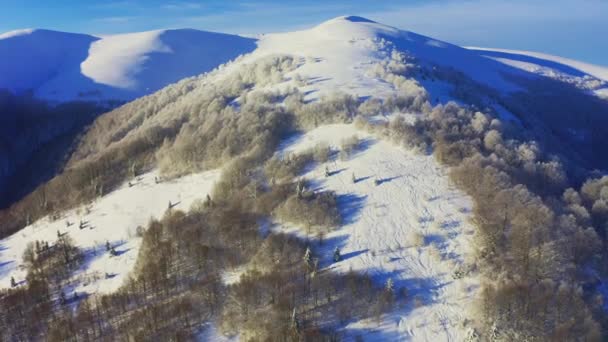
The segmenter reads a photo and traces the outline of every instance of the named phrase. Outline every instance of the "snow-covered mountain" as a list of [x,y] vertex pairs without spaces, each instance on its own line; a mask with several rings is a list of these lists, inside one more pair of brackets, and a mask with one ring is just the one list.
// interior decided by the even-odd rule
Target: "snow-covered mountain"
[[0,88],[6,88],[16,92],[33,91],[36,96],[53,101],[86,100],[90,101],[109,100],[131,100],[150,93],[178,80],[206,72],[244,53],[252,51],[255,47],[255,40],[239,36],[188,29],[164,30],[96,37],[89,35],[35,29],[14,31],[0,35]]
[[[370,275],[375,285],[407,290],[406,299],[378,320],[348,320],[340,328],[348,340],[359,336],[367,340],[474,341],[477,325],[470,318],[488,268],[483,259],[494,251],[478,247],[479,201],[457,187],[450,174],[472,149],[481,151],[474,161],[485,167],[476,181],[509,198],[525,196],[525,204],[509,215],[545,200],[531,191],[545,191],[551,202],[537,211],[544,213],[559,207],[568,173],[575,188],[593,167],[606,167],[606,152],[601,148],[607,140],[608,104],[600,97],[607,91],[607,69],[547,55],[513,51],[465,48],[354,16],[335,18],[307,30],[263,35],[258,40],[191,30],[158,31],[102,37],[66,34],[39,30],[14,32],[0,36],[0,54],[14,56],[0,63],[0,85],[18,92],[33,88],[36,95],[49,100],[133,98],[148,94],[98,117],[78,141],[65,170],[32,198],[16,205],[15,216],[0,216],[23,221],[23,213],[43,205],[67,210],[26,220],[24,228],[0,241],[0,288],[11,286],[11,277],[24,284],[27,272],[21,258],[28,244],[40,239],[54,244],[64,232],[85,252],[83,265],[74,272],[63,291],[90,295],[112,293],[134,273],[143,242],[141,229],[152,217],[161,218],[168,209],[185,210],[197,206],[224,178],[249,177],[255,181],[244,185],[243,203],[274,186],[275,178],[264,179],[268,166],[234,165],[228,162],[243,155],[270,158],[260,151],[272,145],[271,156],[290,164],[294,155],[322,147],[330,151],[325,161],[313,162],[294,178],[309,180],[312,193],[335,192],[343,225],[325,233],[325,245],[297,224],[280,221],[273,213],[260,222],[260,234],[285,233],[316,245],[322,271],[344,274],[353,271]],[[598,189],[585,192],[584,201],[569,193],[573,208],[546,214],[532,230],[561,214],[551,227],[558,237],[539,232],[538,256],[562,242],[593,238],[590,215],[584,207],[592,193],[606,195]],[[277,129],[271,119],[288,113],[299,131],[269,137]],[[235,284],[252,265],[247,263],[221,271],[225,286]],[[442,130],[441,140],[429,135],[412,144],[417,132],[439,128],[443,120],[453,125]],[[16,51],[30,51],[32,68],[19,72]],[[585,212],[585,230],[577,231],[575,214]],[[358,146],[346,154],[344,144],[355,135]],[[335,247],[342,249],[342,260],[331,259]],[[553,273],[547,271],[547,282],[531,282],[554,285]],[[449,154],[459,155],[459,162],[445,162]],[[404,128],[420,119],[429,119],[415,128]],[[543,178],[526,183],[522,179],[538,174]],[[498,175],[494,183],[482,177],[494,172]],[[206,340],[222,337],[208,335],[212,328],[201,335]],[[117,249],[111,253],[106,252],[106,241]],[[455,142],[446,153],[440,145]],[[562,261],[561,250],[550,257]],[[564,171],[555,161],[564,160]]]
[[[31,91],[39,97],[55,101],[82,100],[130,100],[154,92],[167,85],[183,78],[197,75],[211,70],[217,66],[256,49],[256,39],[232,35],[187,29],[162,30],[134,33],[96,36],[39,29],[25,29],[0,34],[0,87],[16,92]],[[269,53],[299,53],[303,55],[326,55],[359,60],[365,53],[356,54],[340,52],[344,44],[369,39],[385,39],[396,44],[399,49],[407,50],[422,60],[452,67],[480,81],[497,88],[512,90],[517,88],[498,75],[511,69],[484,59],[493,59],[513,67],[555,78],[564,77],[576,78],[588,88],[602,95],[607,92],[608,68],[541,53],[497,49],[475,48],[466,49],[428,37],[380,24],[363,18],[351,16],[330,20],[310,30],[278,34],[263,35],[258,43],[256,54]],[[335,65],[349,65],[348,61],[337,61]],[[339,77],[332,82],[347,81]]]

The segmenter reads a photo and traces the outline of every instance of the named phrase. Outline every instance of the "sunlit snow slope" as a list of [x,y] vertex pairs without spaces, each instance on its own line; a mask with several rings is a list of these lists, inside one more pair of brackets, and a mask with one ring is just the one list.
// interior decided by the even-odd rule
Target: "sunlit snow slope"
[[[72,277],[73,290],[82,293],[109,293],[121,286],[135,264],[141,240],[136,234],[138,226],[146,227],[151,218],[161,218],[171,202],[173,208],[186,211],[195,200],[204,198],[211,190],[220,173],[219,171],[209,171],[166,182],[155,183],[159,173],[151,172],[140,176],[130,184],[125,184],[119,189],[97,200],[89,205],[66,212],[60,219],[52,220],[48,217],[39,220],[0,242],[0,288],[9,288],[11,276],[19,283],[24,281],[26,271],[21,266],[23,253],[28,243],[38,240],[48,242],[52,246],[58,238],[57,233],[70,235],[76,245],[85,252],[85,260],[80,270]],[[107,241],[115,248],[117,255],[113,256],[105,250]]]

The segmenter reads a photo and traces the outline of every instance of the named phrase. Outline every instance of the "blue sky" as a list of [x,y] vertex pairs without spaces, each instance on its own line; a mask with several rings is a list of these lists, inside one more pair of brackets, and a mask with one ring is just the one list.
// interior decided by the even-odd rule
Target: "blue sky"
[[165,28],[180,28],[184,27],[232,33],[257,33],[292,30],[309,27],[328,19],[341,15],[359,15],[387,24],[457,44],[539,51],[608,66],[608,0],[429,0],[425,1],[417,0],[284,0],[280,1],[264,0],[240,1],[235,0],[169,1],[147,0],[0,0],[0,32],[23,28],[42,28],[95,34],[129,32]]

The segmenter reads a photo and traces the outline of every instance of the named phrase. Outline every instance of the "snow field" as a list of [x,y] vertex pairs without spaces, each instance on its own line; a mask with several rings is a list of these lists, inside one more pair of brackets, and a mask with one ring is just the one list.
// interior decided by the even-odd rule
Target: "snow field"
[[[378,285],[384,285],[390,277],[398,290],[404,288],[407,292],[406,304],[388,315],[380,324],[369,321],[354,322],[346,327],[346,335],[350,337],[360,335],[366,340],[464,341],[468,328],[463,326],[468,307],[475,296],[478,280],[473,273],[456,280],[453,275],[472,255],[472,242],[473,226],[466,220],[472,203],[470,199],[450,186],[445,169],[439,166],[432,156],[419,155],[373,137],[351,125],[340,124],[324,126],[290,140],[284,145],[282,153],[296,153],[310,148],[323,141],[338,150],[342,140],[356,135],[361,139],[359,149],[347,160],[336,160],[317,166],[302,176],[312,181],[314,190],[331,190],[337,193],[344,225],[324,237],[321,260],[323,266],[339,272],[355,271],[370,274]],[[292,232],[305,238],[305,233],[293,227],[282,227],[278,225],[272,229]],[[335,246],[341,248],[342,260],[336,264],[331,262]],[[332,175],[325,178],[326,165]],[[353,172],[357,181],[352,183]]]
[[[139,226],[145,228],[152,217],[160,218],[168,208],[170,202],[175,209],[187,210],[195,200],[204,198],[209,193],[221,173],[218,169],[156,184],[155,178],[160,177],[156,171],[144,174],[131,181],[132,186],[125,184],[119,189],[99,199],[88,206],[68,211],[58,220],[52,221],[47,217],[37,221],[11,236],[0,241],[0,288],[10,287],[10,278],[14,277],[18,283],[25,279],[26,270],[21,267],[22,254],[28,243],[37,240],[46,240],[52,245],[57,239],[57,231],[69,234],[75,243],[85,254],[85,261],[79,270],[72,276],[70,288],[80,293],[110,293],[119,288],[127,277],[134,266],[137,258],[141,240],[136,233]],[[105,242],[109,241],[116,251],[117,256],[112,256],[106,251]],[[84,228],[80,229],[80,222],[84,222]],[[71,224],[68,228],[66,222]]]

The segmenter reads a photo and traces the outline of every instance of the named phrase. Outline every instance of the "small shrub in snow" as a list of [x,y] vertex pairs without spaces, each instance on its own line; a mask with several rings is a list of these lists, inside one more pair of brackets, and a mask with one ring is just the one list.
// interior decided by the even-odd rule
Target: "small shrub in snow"
[[418,231],[412,230],[408,233],[407,241],[409,246],[412,247],[420,247],[424,246],[425,242],[425,235]]
[[277,217],[283,221],[304,225],[308,231],[312,228],[332,228],[340,225],[340,216],[337,207],[336,195],[332,192],[321,192],[319,193],[307,193],[301,197],[294,195],[285,201],[285,203],[277,208],[276,213]]
[[315,161],[319,163],[323,163],[327,162],[330,158],[331,154],[331,149],[327,143],[319,143],[314,147],[313,152],[313,157]]
[[441,252],[439,248],[435,243],[431,243],[428,247],[428,251],[432,259],[438,262],[443,260],[443,257]]
[[341,143],[340,148],[341,146],[340,156],[341,160],[346,160],[350,158],[352,154],[356,151],[360,142],[359,138],[356,136],[351,136],[353,137],[346,138],[341,141]]
[[296,154],[290,154],[283,157],[276,156],[270,159],[265,163],[264,170],[266,177],[270,180],[274,180],[275,183],[279,183],[283,181],[290,181],[301,173],[307,165],[313,161],[314,156],[313,152],[307,152]]

